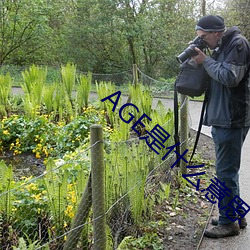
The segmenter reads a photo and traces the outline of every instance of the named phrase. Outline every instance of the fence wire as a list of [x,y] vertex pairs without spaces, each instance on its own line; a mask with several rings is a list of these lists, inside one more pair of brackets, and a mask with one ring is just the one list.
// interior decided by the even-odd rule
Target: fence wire
[[[73,205],[69,199],[69,194],[71,199],[74,197],[73,192],[78,187],[71,188],[69,187],[62,197],[62,185],[69,182],[63,182],[64,174],[69,164],[69,162],[57,165],[43,172],[43,174],[32,178],[27,178],[26,181],[19,186],[1,193],[0,198],[1,204],[8,202],[11,209],[11,216],[1,218],[1,249],[11,249],[22,242],[33,242],[35,249],[62,249],[66,239],[69,233],[80,228],[84,232],[78,241],[76,249],[90,249],[92,244],[92,228],[93,220],[90,210],[88,219],[76,228],[69,228],[77,209],[77,205],[73,209]],[[146,196],[150,196],[150,190],[146,191],[148,186],[159,185],[161,178],[155,178],[161,170],[168,172],[169,170],[167,162],[173,158],[173,154],[160,164],[151,166],[151,170],[145,171],[148,167],[149,162],[145,165],[137,166],[139,171],[134,170],[133,176],[133,180],[128,183],[118,183],[122,171],[122,161],[109,161],[112,156],[124,157],[121,153],[127,155],[131,151],[131,147],[135,148],[141,144],[136,138],[128,141],[110,143],[106,142],[108,147],[112,147],[112,155],[108,153],[105,168],[106,170],[111,167],[117,171],[117,180],[109,181],[110,176],[106,176],[106,193],[110,194],[112,199],[106,202],[108,203],[106,210],[107,222],[109,226],[109,232],[108,237],[112,238],[114,250],[123,238],[134,230],[133,226],[135,226],[134,220],[141,219],[140,207],[145,200]],[[53,188],[49,192],[57,192],[56,194],[45,192],[46,188],[42,188],[42,183],[48,183],[53,182]],[[61,206],[61,218],[57,217],[51,210],[53,205],[58,208]],[[52,195],[61,197],[64,201],[56,201],[48,197]],[[81,190],[78,195],[76,204],[79,204],[81,193],[85,190]],[[89,154],[90,147],[81,154]],[[136,165],[136,164],[128,169],[127,175]],[[42,201],[48,203],[42,206],[38,201]],[[79,162],[71,161],[71,164],[79,165]],[[143,171],[143,176],[134,174],[139,172]],[[22,221],[18,221],[18,216],[22,216]],[[28,192],[29,199],[24,195]],[[76,181],[82,181],[80,176]],[[130,203],[137,200],[135,205]],[[57,175],[61,181],[56,180]],[[47,206],[49,202],[52,206]],[[73,183],[68,184],[73,186]]]
[[[42,213],[42,208],[38,206],[36,211],[31,201],[27,202],[23,202],[22,206],[15,204],[20,202],[18,189],[24,193],[28,190],[33,192],[42,182],[46,182],[46,178],[51,175],[57,175],[61,169],[68,165],[68,163],[53,167],[49,171],[45,171],[42,175],[29,179],[20,186],[1,193],[0,200],[6,200],[6,197],[12,197],[13,203],[12,210],[13,218],[18,217],[15,214],[19,207],[22,211],[22,222],[12,221],[12,218],[6,219],[2,218],[1,223],[2,234],[1,241],[1,249],[11,249],[15,245],[18,238],[19,244],[23,240],[34,242],[38,242],[37,245],[34,243],[35,249],[62,249],[66,239],[69,233],[78,229],[84,230],[85,235],[80,238],[77,244],[79,248],[90,249],[92,242],[92,225],[94,221],[91,216],[91,211],[87,221],[82,223],[75,228],[71,228],[66,224],[72,222],[65,215],[62,222],[56,220],[55,215]],[[112,241],[112,249],[116,249],[124,237],[130,235],[136,228],[135,220],[140,220],[142,215],[141,205],[155,193],[155,188],[159,189],[160,182],[167,178],[170,173],[170,162],[173,162],[174,154],[172,154],[164,161],[157,165],[151,166],[151,170],[145,171],[144,176],[133,174],[134,177],[132,182],[128,183],[122,188],[122,183],[114,181],[110,187],[108,181],[110,176],[106,177],[106,192],[113,192],[106,211],[107,218],[107,222],[109,226],[108,235]],[[138,139],[128,140],[128,141],[112,143],[113,147],[112,155],[120,155],[119,149],[123,144],[123,153],[126,154],[131,150],[131,143],[138,144]],[[68,210],[72,207],[68,204],[63,205],[62,202],[57,205],[61,205],[64,215],[69,212],[72,212],[72,216],[76,213],[77,205],[74,210]],[[122,170],[121,162],[115,162],[113,167],[118,171],[118,178],[120,177]],[[148,168],[149,166],[142,165],[139,172]],[[31,193],[31,198],[38,199],[35,195]],[[105,170],[110,167],[107,160]],[[58,192],[61,184],[62,183],[58,182]],[[135,205],[130,203],[134,201],[138,202]],[[163,171],[166,175],[158,175]],[[82,153],[88,153],[90,148]],[[67,199],[68,194],[62,198]],[[53,202],[51,199],[46,202]],[[79,161],[74,163],[78,165]],[[110,141],[107,145],[110,146]],[[152,209],[151,213],[154,213]],[[56,206],[55,202],[53,205]]]
[[173,97],[174,87],[174,81],[173,79],[167,80],[157,80],[149,76],[144,73],[138,68],[139,76],[139,81],[145,86],[149,87],[153,94],[158,96],[162,96]]
[[[138,75],[138,82],[142,84],[146,87],[150,88],[153,94],[160,96],[165,96],[163,95],[171,96],[173,95],[174,85],[174,79],[167,80],[163,79],[157,80],[151,77],[144,73],[141,69],[137,67]],[[134,74],[132,69],[130,70],[107,74],[104,74],[92,72],[92,84],[95,84],[97,82],[111,82],[119,86],[123,85],[127,85],[134,82]],[[5,74],[9,71],[15,80],[15,84],[18,86],[23,80],[22,76],[22,72],[30,68],[27,66],[23,66],[21,67],[9,65],[3,65],[0,70],[0,74]],[[59,82],[61,81],[60,68],[61,67],[51,66],[47,70],[47,79],[48,83]],[[89,73],[77,70],[78,75],[82,74],[86,75]],[[46,65],[40,65],[40,67],[46,68]]]
[[[138,234],[138,226],[143,220],[154,216],[154,203],[160,197],[161,183],[171,179],[170,176],[176,174],[170,167],[176,156],[173,152],[163,161],[157,160],[157,155],[142,141],[137,138],[124,141],[112,142],[106,140],[98,142],[78,153],[82,156],[80,160],[68,159],[54,161],[50,158],[45,165],[41,166],[43,173],[37,176],[24,177],[16,180],[14,174],[15,170],[8,166],[2,161],[0,171],[1,186],[0,201],[0,249],[65,249],[92,249],[94,243],[93,238],[93,223],[101,218],[93,218],[91,205],[93,197],[91,197],[93,186],[88,184],[91,178],[90,151],[96,144],[104,142],[105,154],[105,198],[107,230],[107,249],[116,249],[129,236]],[[140,71],[142,82],[147,85],[152,86],[161,83],[147,76]],[[81,234],[73,239],[74,248],[70,245],[65,248],[65,244],[70,234],[76,235],[78,229]],[[187,97],[179,108],[180,112],[187,105],[188,99]],[[103,75],[95,75],[95,80],[104,81]],[[76,227],[72,227],[76,219],[79,219]],[[184,138],[181,143],[185,144],[189,138]],[[13,187],[16,181],[20,181],[20,185]],[[105,75],[106,79],[112,80],[110,75]],[[172,91],[170,84],[165,90]],[[163,126],[174,121],[166,121],[166,124],[160,124]]]

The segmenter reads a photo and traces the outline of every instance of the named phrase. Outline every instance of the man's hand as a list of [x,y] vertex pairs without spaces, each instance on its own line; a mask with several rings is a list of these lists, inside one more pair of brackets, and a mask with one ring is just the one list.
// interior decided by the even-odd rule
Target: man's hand
[[203,63],[207,56],[198,48],[196,46],[195,49],[198,54],[197,56],[192,57],[196,62],[198,64],[203,64]]

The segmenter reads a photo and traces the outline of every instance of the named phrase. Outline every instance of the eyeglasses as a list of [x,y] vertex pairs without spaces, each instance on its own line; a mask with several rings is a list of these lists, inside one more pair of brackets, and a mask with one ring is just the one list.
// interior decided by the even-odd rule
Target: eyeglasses
[[199,36],[200,38],[205,39],[206,38],[208,34],[215,33],[213,32],[207,32]]

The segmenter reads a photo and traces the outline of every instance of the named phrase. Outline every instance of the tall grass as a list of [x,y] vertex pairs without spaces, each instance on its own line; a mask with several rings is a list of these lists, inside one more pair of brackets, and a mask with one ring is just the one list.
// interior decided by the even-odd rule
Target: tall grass
[[[96,83],[96,87],[98,96],[98,99],[101,100],[106,97],[114,93],[115,93],[115,86],[113,83],[109,82],[99,82],[101,83]],[[114,112],[112,111],[114,104],[109,101],[101,102],[100,100],[100,109],[105,110],[107,113],[108,119],[108,123],[112,126],[110,127],[114,127],[115,121],[116,120],[118,115]],[[120,98],[117,106],[119,107],[121,103],[121,98]]]
[[91,89],[92,75],[89,71],[87,75],[85,75],[81,74],[78,79],[78,84],[79,82],[77,89],[76,104],[78,108],[79,112],[83,108],[88,106],[90,91]]
[[[135,120],[138,120],[140,116],[144,113],[148,116],[151,117],[152,105],[153,98],[151,93],[149,89],[147,89],[141,84],[134,85],[130,84],[129,87],[129,91],[131,99],[131,102],[137,106],[140,112],[135,114]],[[145,119],[146,123],[148,122]]]
[[0,162],[0,214],[5,217],[4,218],[5,223],[9,222],[10,219],[12,214],[13,199],[13,195],[10,191],[13,187],[14,178],[13,173],[12,166],[10,165],[7,167],[3,160],[1,161]]
[[30,69],[22,72],[24,82],[20,84],[24,92],[24,96],[23,98],[25,113],[30,117],[35,117],[40,108],[42,102],[43,92],[46,80],[47,70],[47,68],[41,68],[37,66],[33,65],[29,68]]
[[[106,168],[105,166],[106,174],[105,172],[106,183],[105,187],[107,208],[109,208],[118,200],[123,196],[123,205],[127,208],[123,208],[132,214],[133,219],[136,225],[138,225],[142,218],[142,214],[145,209],[144,192],[145,188],[146,178],[148,174],[148,169],[150,161],[154,159],[154,155],[146,149],[147,145],[142,142],[138,143],[132,143],[129,145],[124,142],[120,142],[119,144],[115,143],[111,143],[111,154],[106,154]],[[120,213],[115,209],[116,213]],[[123,211],[119,211],[122,213]]]
[[71,102],[72,100],[72,93],[75,85],[76,77],[76,65],[69,63],[67,63],[66,66],[61,66],[61,73],[62,85],[64,88],[70,100]]
[[8,99],[10,95],[11,91],[12,81],[11,77],[9,73],[5,74],[7,75],[0,75],[0,115],[2,115],[7,116],[7,115],[9,108]]
[[45,87],[44,92],[43,101],[46,108],[46,113],[49,114],[53,111],[54,95],[56,87],[56,84],[54,84],[50,86],[46,86],[46,89]]

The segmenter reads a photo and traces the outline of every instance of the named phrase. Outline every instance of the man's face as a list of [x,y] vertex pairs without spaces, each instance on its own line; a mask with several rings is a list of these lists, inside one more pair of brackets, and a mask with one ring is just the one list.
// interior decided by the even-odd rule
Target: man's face
[[218,45],[218,43],[222,35],[222,32],[208,32],[201,30],[197,30],[197,32],[196,32],[198,36],[202,38],[207,43],[209,48],[211,49],[215,49]]

